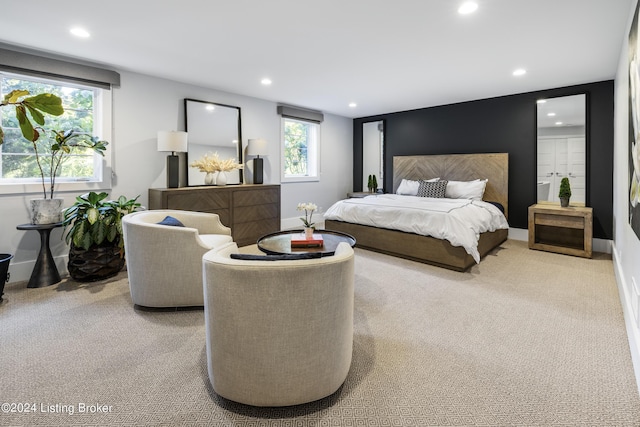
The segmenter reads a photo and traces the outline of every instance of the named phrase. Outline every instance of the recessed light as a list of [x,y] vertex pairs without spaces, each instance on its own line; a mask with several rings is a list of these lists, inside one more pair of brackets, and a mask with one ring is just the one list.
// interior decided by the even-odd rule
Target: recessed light
[[214,105],[209,104],[204,108],[209,111],[213,111],[215,109]]
[[521,68],[519,69],[515,69],[517,70],[513,71],[513,76],[521,76],[525,74],[526,74],[526,70]]
[[541,104],[546,103],[546,100],[544,99],[540,99],[536,101],[536,103]]
[[472,13],[476,11],[478,7],[477,3],[472,1],[468,1],[464,3],[459,7],[458,12],[460,14],[468,14]]
[[268,78],[264,78],[261,80],[261,84],[267,86],[271,85],[272,83],[272,81]]
[[86,38],[90,37],[90,33],[86,30],[82,28],[78,27],[73,27],[75,28],[70,29],[70,33],[78,37],[85,38]]
[[352,102],[347,105],[351,108],[353,108],[357,107],[357,104],[355,102]]
[[547,114],[548,117],[552,117],[556,116],[556,113],[552,112],[551,112]]
[[555,125],[561,125],[564,123],[560,121],[557,122],[555,122]]

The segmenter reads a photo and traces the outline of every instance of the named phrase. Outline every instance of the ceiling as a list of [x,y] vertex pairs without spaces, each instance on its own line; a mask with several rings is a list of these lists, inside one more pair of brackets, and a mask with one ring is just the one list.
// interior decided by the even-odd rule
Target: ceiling
[[[131,71],[215,89],[318,110],[348,117],[359,117],[612,79],[615,75],[634,0],[476,0],[480,8],[473,14],[461,15],[456,10],[464,0],[226,0],[111,0],[104,2],[81,0],[23,0],[3,3],[0,18],[0,42],[95,62],[121,71]],[[72,26],[83,26],[92,36],[80,40],[68,32]],[[528,71],[518,78],[511,75],[519,67]],[[267,76],[273,83],[266,87],[259,82]]]

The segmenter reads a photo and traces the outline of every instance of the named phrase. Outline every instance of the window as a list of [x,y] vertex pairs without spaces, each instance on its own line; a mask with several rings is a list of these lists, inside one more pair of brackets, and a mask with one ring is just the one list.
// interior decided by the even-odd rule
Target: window
[[304,120],[282,117],[282,124],[283,133],[282,140],[282,163],[283,165],[282,176],[282,182],[309,181],[319,181],[319,153],[320,127],[319,123]]
[[[57,117],[46,115],[44,128],[49,133],[42,133],[38,142],[38,152],[45,174],[50,170],[47,160],[51,158],[46,149],[50,145],[42,140],[51,139],[51,130],[72,130],[86,134],[90,138],[97,135],[101,140],[109,140],[103,129],[110,129],[105,124],[110,119],[110,92],[99,88],[75,83],[0,72],[0,96],[4,96],[15,89],[28,90],[32,96],[42,93],[52,93],[62,98],[64,114]],[[0,117],[5,134],[5,141],[0,147],[0,183],[2,192],[25,192],[38,191],[33,185],[42,184],[33,144],[23,137],[18,125],[14,109],[9,107],[0,109]],[[60,173],[56,181],[57,190],[83,190],[89,183],[103,183],[110,188],[110,180],[103,168],[104,164],[109,165],[110,150],[107,144],[107,151],[103,157],[89,149],[80,149],[65,157]],[[11,184],[15,187],[12,191]]]

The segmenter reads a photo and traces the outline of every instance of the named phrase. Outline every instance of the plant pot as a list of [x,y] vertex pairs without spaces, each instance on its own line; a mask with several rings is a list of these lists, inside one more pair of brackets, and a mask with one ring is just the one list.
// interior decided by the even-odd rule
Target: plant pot
[[61,222],[62,218],[62,213],[63,199],[59,198],[52,199],[30,199],[31,224],[51,224]]
[[304,227],[304,229],[305,239],[309,240],[313,239],[313,235],[314,229],[313,227]]
[[116,241],[91,246],[86,250],[80,247],[77,247],[72,243],[70,248],[68,266],[68,270],[70,275],[74,280],[82,282],[89,282],[101,280],[115,276],[121,271],[125,264],[125,259]]
[[8,270],[10,262],[14,255],[10,254],[0,254],[0,302],[2,301],[2,297],[4,292],[5,283],[9,281],[9,274]]
[[569,205],[569,198],[561,197],[560,199],[560,203],[561,207],[568,207]]

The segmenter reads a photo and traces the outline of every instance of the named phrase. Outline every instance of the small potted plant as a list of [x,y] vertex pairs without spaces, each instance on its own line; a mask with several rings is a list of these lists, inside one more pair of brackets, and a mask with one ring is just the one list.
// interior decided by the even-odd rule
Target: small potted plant
[[64,219],[63,224],[66,233],[65,238],[70,247],[68,266],[70,276],[76,280],[86,282],[105,279],[116,275],[125,265],[124,242],[122,231],[122,216],[135,211],[142,206],[137,202],[138,196],[131,200],[122,195],[116,200],[105,200],[109,195],[104,192],[99,193],[91,192],[77,197],[75,204],[64,210]]
[[571,194],[570,182],[568,177],[563,177],[560,182],[559,195],[560,201],[562,207],[568,207]]
[[300,218],[303,223],[304,227],[305,239],[312,239],[315,228],[315,224],[312,222],[313,212],[317,210],[317,206],[313,203],[310,202],[306,203],[299,203],[296,210],[305,212],[305,218]]

